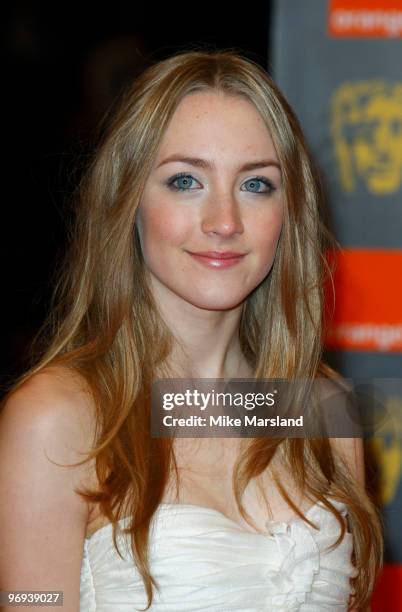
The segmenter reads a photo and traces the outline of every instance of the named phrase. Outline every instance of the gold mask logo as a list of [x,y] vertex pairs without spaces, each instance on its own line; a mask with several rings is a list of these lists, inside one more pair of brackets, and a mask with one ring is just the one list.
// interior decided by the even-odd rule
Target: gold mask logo
[[331,107],[331,130],[338,164],[341,186],[345,192],[355,192],[359,181],[363,183],[368,191],[375,195],[391,194],[400,189],[402,180],[402,83],[391,84],[384,81],[375,80],[353,83],[344,83],[333,93]]
[[402,401],[400,397],[394,397],[390,396],[387,401],[386,406],[389,417],[368,441],[369,445],[369,449],[373,456],[374,462],[379,475],[378,488],[377,492],[379,499],[380,505],[387,505],[391,503],[395,496],[399,485],[402,471]]

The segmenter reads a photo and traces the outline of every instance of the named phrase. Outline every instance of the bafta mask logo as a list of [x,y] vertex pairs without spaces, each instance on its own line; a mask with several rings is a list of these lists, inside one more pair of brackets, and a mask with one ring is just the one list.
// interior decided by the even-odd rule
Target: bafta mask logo
[[386,408],[389,416],[382,425],[369,440],[370,449],[374,456],[375,463],[379,473],[379,481],[378,494],[381,505],[387,505],[391,503],[395,496],[399,485],[402,473],[402,401],[400,397],[392,397],[391,395],[388,399]]
[[384,195],[394,193],[401,187],[402,175],[402,83],[391,84],[380,80],[352,83],[345,83],[336,90],[332,97],[331,120],[331,129],[338,163],[341,186],[345,192],[354,192],[360,182],[374,195]]

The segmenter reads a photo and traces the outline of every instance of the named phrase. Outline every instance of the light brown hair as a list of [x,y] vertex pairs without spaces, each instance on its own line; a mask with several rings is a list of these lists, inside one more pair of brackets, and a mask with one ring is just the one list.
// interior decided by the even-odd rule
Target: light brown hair
[[[170,470],[175,464],[171,440],[150,438],[150,389],[155,378],[172,374],[165,364],[172,349],[172,334],[161,318],[148,285],[134,218],[142,192],[169,120],[183,97],[195,92],[214,91],[230,96],[241,96],[256,107],[271,134],[282,170],[284,201],[284,223],[274,263],[266,279],[251,293],[244,305],[239,331],[242,350],[256,378],[340,378],[323,360],[324,281],[332,276],[325,257],[325,249],[336,244],[321,220],[319,183],[298,120],[275,83],[260,65],[230,50],[194,50],[174,55],[147,68],[125,92],[78,187],[76,214],[66,255],[57,271],[58,278],[48,319],[38,337],[40,356],[9,392],[48,365],[64,366],[83,377],[97,409],[97,442],[85,461],[95,458],[99,491],[79,491],[88,501],[97,502],[112,525],[115,548],[117,520],[130,515],[129,530],[133,555],[146,589],[149,608],[156,583],[149,570],[149,523],[163,496]],[[242,514],[241,497],[248,482],[265,470],[279,447],[301,490],[315,500],[322,500],[345,527],[339,513],[326,497],[330,486],[335,498],[347,504],[354,543],[353,561],[360,572],[353,582],[356,606],[361,610],[367,606],[383,559],[382,527],[377,507],[332,449],[328,439],[260,438],[251,440],[246,453],[239,459],[234,477],[236,499]],[[282,488],[285,499],[299,515],[303,515]]]

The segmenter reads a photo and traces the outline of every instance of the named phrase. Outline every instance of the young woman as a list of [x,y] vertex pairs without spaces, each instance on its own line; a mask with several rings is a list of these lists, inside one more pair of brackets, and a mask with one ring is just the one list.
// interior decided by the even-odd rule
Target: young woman
[[229,50],[181,52],[148,68],[126,92],[79,187],[77,212],[67,256],[60,269],[48,326],[42,332],[43,352],[6,395],[0,421],[1,545],[0,569],[2,590],[64,591],[64,611],[127,612],[146,608],[165,611],[366,610],[382,560],[382,527],[377,509],[365,490],[362,439],[354,438],[167,439],[150,436],[150,394],[152,383],[159,378],[338,378],[322,360],[323,287],[328,233],[320,220],[317,184],[298,120],[277,87],[261,66]]

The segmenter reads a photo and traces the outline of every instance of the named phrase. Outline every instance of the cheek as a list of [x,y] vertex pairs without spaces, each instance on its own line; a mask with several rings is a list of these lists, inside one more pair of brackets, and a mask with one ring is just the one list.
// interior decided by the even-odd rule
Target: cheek
[[178,214],[176,210],[172,210],[169,206],[163,207],[150,207],[140,215],[140,232],[142,240],[142,247],[144,252],[155,253],[171,246],[179,246],[184,243],[191,229],[191,223],[186,219],[186,215]]
[[261,219],[260,222],[255,224],[254,231],[255,243],[256,247],[260,253],[262,259],[271,261],[275,253],[280,236],[283,222],[281,214],[271,215],[269,219]]

